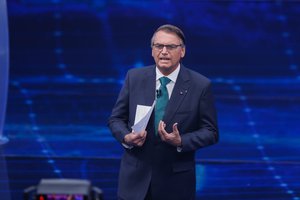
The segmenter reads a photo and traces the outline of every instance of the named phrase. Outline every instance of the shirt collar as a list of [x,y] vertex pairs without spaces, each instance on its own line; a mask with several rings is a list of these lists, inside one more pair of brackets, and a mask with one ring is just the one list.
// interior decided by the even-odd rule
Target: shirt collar
[[[167,77],[173,82],[175,83],[177,79],[180,69],[180,63],[177,68],[170,74],[165,77]],[[156,81],[160,79],[159,78],[163,77],[164,75],[160,72],[158,68],[156,66]]]

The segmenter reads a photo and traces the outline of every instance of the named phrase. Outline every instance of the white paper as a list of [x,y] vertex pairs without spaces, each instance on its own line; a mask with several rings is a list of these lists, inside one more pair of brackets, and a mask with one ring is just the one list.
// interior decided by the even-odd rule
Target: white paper
[[133,132],[135,133],[139,133],[145,130],[149,121],[150,118],[156,102],[155,99],[152,105],[152,106],[137,105],[137,107],[136,112],[134,125],[132,127]]
[[139,105],[137,105],[136,110],[135,119],[134,124],[138,124],[136,123],[138,122],[144,117],[145,117],[151,108],[151,106]]

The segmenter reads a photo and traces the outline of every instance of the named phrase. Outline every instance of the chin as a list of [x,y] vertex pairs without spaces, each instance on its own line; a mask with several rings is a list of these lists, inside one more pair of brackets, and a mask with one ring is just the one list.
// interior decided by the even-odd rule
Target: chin
[[167,65],[159,65],[158,68],[162,70],[167,71],[171,69],[171,66]]
[[158,67],[162,74],[166,75],[170,74],[171,71],[172,73],[172,67],[170,66],[160,66],[162,65],[158,66]]

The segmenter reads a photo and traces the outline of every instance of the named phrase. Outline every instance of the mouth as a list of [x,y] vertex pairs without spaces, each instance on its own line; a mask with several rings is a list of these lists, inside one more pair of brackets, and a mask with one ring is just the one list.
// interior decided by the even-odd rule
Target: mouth
[[160,58],[159,59],[159,60],[164,61],[169,61],[171,59],[166,57],[162,57]]

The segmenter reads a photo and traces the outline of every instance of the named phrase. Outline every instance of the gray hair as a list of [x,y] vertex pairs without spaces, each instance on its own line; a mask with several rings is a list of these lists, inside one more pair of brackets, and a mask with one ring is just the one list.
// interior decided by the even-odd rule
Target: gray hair
[[155,34],[160,31],[163,31],[169,33],[173,33],[177,35],[180,39],[182,41],[182,45],[184,48],[185,44],[185,37],[183,31],[179,28],[173,25],[169,24],[165,24],[165,25],[160,26],[154,33],[151,39],[151,46],[153,45],[154,41]]

